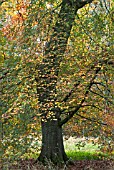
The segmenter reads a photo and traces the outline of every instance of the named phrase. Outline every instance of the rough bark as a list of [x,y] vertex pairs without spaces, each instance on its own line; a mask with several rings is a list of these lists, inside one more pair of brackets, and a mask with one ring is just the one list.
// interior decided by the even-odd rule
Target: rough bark
[[64,150],[63,139],[62,132],[62,128],[63,127],[59,126],[58,121],[52,120],[49,121],[45,122],[42,122],[42,148],[41,153],[38,159],[38,160],[43,162],[45,163],[50,160],[51,161],[55,164],[57,164],[64,161],[65,163],[68,159]]
[[70,36],[70,32],[74,21],[77,9],[76,7],[71,5],[67,2],[63,0],[62,6],[59,14],[58,19],[52,32],[52,35],[45,51],[43,62],[38,67],[38,77],[36,78],[37,82],[37,91],[40,105],[40,109],[39,110],[41,114],[42,118],[42,146],[41,153],[38,159],[39,161],[46,162],[46,160],[50,160],[55,163],[60,162],[66,162],[67,158],[64,149],[62,133],[62,128],[59,124],[60,118],[60,110],[56,105],[56,88],[58,72],[59,72],[60,63],[64,54],[69,36]]
[[47,43],[47,47],[44,53],[44,58],[42,62],[38,66],[38,77],[36,78],[37,82],[37,91],[40,104],[40,110],[43,119],[51,118],[52,119],[58,118],[57,114],[56,98],[56,87],[60,63],[64,54],[69,36],[70,36],[70,32],[74,21],[77,9],[76,7],[69,5],[69,3],[66,3],[63,1],[60,12],[58,16],[58,19],[52,31],[52,35],[49,42]]
[[44,58],[42,62],[38,66],[37,71],[38,69],[38,76],[36,77],[37,85],[37,91],[40,108],[39,110],[41,114],[42,124],[42,146],[41,153],[38,159],[39,160],[43,162],[45,159],[50,160],[55,163],[63,161],[65,162],[67,159],[64,149],[62,135],[62,126],[60,126],[60,117],[61,113],[60,109],[56,106],[56,87],[59,69],[60,67],[60,63],[64,54],[66,49],[67,43],[75,18],[76,13],[78,9],[82,7],[86,4],[92,2],[92,0],[80,1],[82,0],[63,0],[61,4],[61,9],[56,23],[55,26],[52,31],[52,35],[49,42],[48,41],[47,47],[44,53]]

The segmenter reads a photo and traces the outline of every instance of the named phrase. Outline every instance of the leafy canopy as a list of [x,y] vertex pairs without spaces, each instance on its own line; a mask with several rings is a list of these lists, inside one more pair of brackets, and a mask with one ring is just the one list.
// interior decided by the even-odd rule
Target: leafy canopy
[[[0,25],[0,91],[0,117],[1,123],[0,127],[2,132],[1,137],[2,141],[1,144],[3,149],[2,156],[8,156],[8,149],[13,155],[14,151],[17,157],[29,151],[30,146],[35,137],[38,137],[38,131],[40,135],[40,121],[41,115],[38,110],[41,107],[38,100],[36,87],[37,85],[36,78],[38,74],[37,65],[38,64],[42,63],[44,56],[44,52],[51,35],[59,13],[61,5],[61,1],[45,0],[41,1],[17,0],[19,1],[10,0],[1,2],[0,11],[0,16],[1,20]],[[57,96],[56,105],[62,110],[61,119],[63,120],[71,115],[68,113],[73,113],[77,105],[84,100],[84,101],[80,109],[68,123],[68,124],[64,126],[64,132],[66,135],[71,134],[70,129],[74,135],[81,135],[84,129],[84,136],[99,136],[99,143],[105,142],[106,147],[111,145],[112,138],[113,116],[113,55],[113,29],[112,25],[113,19],[113,6],[112,1],[96,1],[91,4],[86,6],[78,11],[67,45],[67,47],[60,66],[56,91],[57,89]],[[48,103],[47,107],[51,107],[51,103]]]

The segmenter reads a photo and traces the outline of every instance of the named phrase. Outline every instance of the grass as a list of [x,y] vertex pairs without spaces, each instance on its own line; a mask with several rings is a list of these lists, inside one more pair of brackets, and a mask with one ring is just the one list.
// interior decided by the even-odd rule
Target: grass
[[96,144],[94,144],[91,142],[84,141],[84,143],[82,140],[82,143],[78,143],[80,142],[80,139],[78,139],[70,138],[69,140],[65,141],[64,146],[65,144],[65,150],[67,154],[68,157],[74,160],[94,160],[109,159],[114,159],[114,154],[110,155],[109,153],[104,153],[100,151],[99,146],[96,142]]
[[[113,159],[114,161],[114,153],[111,155],[107,153],[107,154],[100,151],[98,144],[94,145],[91,141],[82,141],[84,142],[80,143],[80,139],[78,139],[70,138],[70,139],[64,141],[65,151],[70,160],[76,161],[87,160],[111,160]],[[26,162],[24,163],[27,164],[27,160],[30,165],[30,161],[33,159],[37,159],[39,155],[39,149],[36,153],[36,148],[31,148],[27,154],[26,152],[23,156],[19,156],[19,159],[17,159],[16,155],[8,153],[10,156],[3,160],[3,164],[4,168],[3,170],[9,170],[10,165],[14,164],[15,163],[19,166],[20,166],[20,162],[18,161],[22,160]],[[36,170],[35,168],[32,169]],[[30,170],[30,168],[28,169]],[[40,169],[42,169],[41,167]]]
[[106,154],[99,152],[98,153],[94,152],[80,151],[74,152],[76,151],[68,151],[67,154],[67,156],[73,160],[97,160],[106,159],[110,157],[110,155],[108,154]]
[[64,141],[64,144],[66,152],[69,151],[73,151],[77,152],[78,151],[82,151],[91,152],[100,151],[99,147],[97,143],[95,144],[91,143],[93,142],[86,141],[82,141],[82,144],[81,142],[82,138],[74,139],[76,138],[69,137],[71,138],[66,141]]
[[[99,150],[99,152],[95,151],[78,151],[68,150],[70,151],[66,151],[66,153],[69,158],[73,160],[95,160],[106,159],[111,158],[112,160],[112,155],[100,152]],[[32,153],[27,154],[29,153],[24,154],[21,158],[24,159],[32,159],[30,158],[34,159],[37,159],[39,155],[40,154]]]
[[[112,155],[111,155],[108,153],[104,153],[100,151],[98,144],[95,145],[91,142],[84,142],[85,145],[81,144],[80,143],[80,148],[78,144],[78,143],[80,139],[75,140],[74,138],[70,138],[69,140],[64,141],[65,150],[68,157],[72,159],[73,160],[94,160],[109,159],[113,157],[114,160],[114,154]],[[24,154],[22,158],[24,159],[24,158],[28,159],[30,158],[37,159],[39,154],[35,152],[37,151],[33,149],[34,150],[30,150],[34,152],[32,152]]]
[[[95,162],[94,160],[103,160],[103,163],[101,164],[104,164],[104,160],[109,161],[113,159],[114,159],[114,157],[112,159],[112,155],[106,154],[102,153],[98,148],[99,147],[95,146],[91,143],[88,144],[83,147],[80,148],[80,151],[77,147],[73,147],[74,146],[72,142],[72,147],[69,145],[65,148],[66,152],[67,155],[69,159],[75,163],[77,161],[82,161],[91,160],[91,164]],[[15,157],[14,160],[10,159],[9,160],[7,159],[3,161],[3,170],[14,170],[16,169],[23,170],[23,168],[29,170],[35,170],[39,169],[44,170],[58,170],[61,168],[57,167],[55,168],[49,161],[49,166],[48,164],[45,168],[42,164],[35,165],[31,164],[33,163],[32,159],[36,159],[39,155],[40,154],[33,152],[34,153],[29,152],[31,153],[26,153],[22,158],[21,156],[19,160],[15,160]],[[75,166],[76,165],[72,165],[74,169]],[[85,161],[85,165],[82,166],[87,166]],[[66,169],[65,167],[60,170],[65,169]],[[90,165],[93,166],[95,165]],[[12,167],[14,168],[9,168]],[[80,164],[82,165],[82,163]],[[114,156],[114,153],[113,155]]]

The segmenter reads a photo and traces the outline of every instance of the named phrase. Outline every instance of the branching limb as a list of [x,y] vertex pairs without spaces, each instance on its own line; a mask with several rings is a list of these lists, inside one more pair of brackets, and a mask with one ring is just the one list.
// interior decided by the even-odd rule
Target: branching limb
[[96,85],[100,85],[104,87],[106,87],[106,85],[101,82],[96,82],[95,80],[94,84]]
[[[111,13],[110,12],[108,8],[106,0],[102,0],[104,1],[104,5],[106,9],[107,13]],[[109,3],[109,7],[110,9],[110,5]],[[110,4],[110,1],[109,2]]]
[[103,98],[109,102],[109,103],[113,104],[113,102],[108,99],[108,97],[102,95],[92,90],[90,90],[90,92],[96,95],[101,97],[102,98]]
[[4,74],[0,76],[0,80],[1,80],[6,77],[9,72],[9,70],[7,70]]
[[107,124],[94,119],[86,117],[77,113],[76,114],[76,115],[89,121],[90,121],[103,125],[107,125]]
[[66,102],[75,90],[76,86],[77,88],[80,83],[80,81],[78,81],[78,82],[74,84],[74,86],[71,90],[65,97],[62,102]]
[[[75,93],[76,88],[80,85],[81,81],[79,79],[78,82],[76,82],[73,86],[73,87],[70,91],[64,98],[62,101],[62,102],[66,102],[71,96],[73,93],[74,91]],[[80,78],[87,75],[90,71],[96,67],[97,63],[95,63],[92,65],[91,66],[87,71],[86,73],[81,75]]]
[[69,121],[74,115],[75,113],[76,115],[78,111],[82,106],[85,101],[86,97],[87,97],[89,92],[91,88],[94,83],[94,81],[97,76],[97,75],[101,69],[101,67],[97,67],[95,71],[95,73],[93,77],[86,88],[85,95],[84,93],[84,98],[81,100],[80,104],[78,104],[74,110],[69,112],[69,115],[64,119],[60,122],[60,124],[61,126]]
[[91,3],[93,0],[76,0],[76,5],[78,8],[79,9],[86,5],[87,4]]
[[106,90],[109,94],[110,93],[110,89],[107,88],[105,84],[104,86],[104,84],[95,82],[94,84],[95,84],[97,89],[98,89],[101,94],[103,94],[103,90],[101,89],[100,88],[98,85],[103,86]]
[[[67,114],[68,115],[70,111],[76,108],[76,106],[72,106],[74,107],[70,107],[67,109],[63,109],[61,112],[61,114]],[[81,106],[81,108],[88,107],[92,107],[97,109],[101,111],[103,110],[101,109],[95,105],[93,104],[85,104]],[[69,110],[69,111],[68,112],[68,110]]]
[[85,104],[81,106],[84,107],[92,107],[97,109],[101,111],[103,110],[101,109],[95,105],[93,104]]
[[[80,114],[78,114],[77,111],[75,114],[80,117],[89,121],[90,121],[103,125],[107,125],[107,124],[94,119],[86,117]],[[60,123],[60,127],[61,126],[65,123],[67,122],[64,122],[68,120],[73,117],[70,115],[70,112],[69,114],[66,118],[65,120],[64,118],[64,121]],[[76,109],[74,110],[76,111]],[[82,107],[83,107],[83,106],[82,105]],[[77,109],[78,109],[78,108],[77,107]],[[62,123],[63,123],[63,124],[62,125]]]
[[1,5],[5,2],[7,2],[7,0],[0,0],[0,5]]
[[[112,60],[107,59],[103,59],[101,60],[100,60],[96,63],[95,63],[89,68],[85,74],[86,75],[83,74],[79,77],[81,77],[87,75],[90,71],[96,67],[96,65],[101,64],[101,65],[104,64],[114,66],[114,61]],[[73,93],[74,91],[75,93],[76,86],[77,88],[80,84],[81,82],[79,79],[79,81],[75,83],[73,87],[67,95],[66,95],[62,101],[63,102],[65,102],[70,98]],[[100,82],[95,82],[95,81],[92,83],[97,85],[98,84],[102,86],[106,87],[104,84]]]

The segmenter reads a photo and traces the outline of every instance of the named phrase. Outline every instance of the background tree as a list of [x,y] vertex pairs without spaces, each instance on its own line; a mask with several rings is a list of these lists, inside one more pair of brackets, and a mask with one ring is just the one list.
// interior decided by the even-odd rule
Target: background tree
[[[13,0],[6,3],[2,3],[2,8],[6,8],[6,24],[3,23],[3,28],[1,32],[2,36],[3,45],[1,49],[2,55],[1,78],[1,104],[2,108],[1,109],[2,146],[5,153],[7,147],[12,146],[12,151],[15,147],[15,153],[21,145],[25,145],[25,150],[22,152],[26,152],[30,145],[32,139],[27,139],[29,134],[33,134],[37,135],[37,131],[40,129],[38,119],[41,118],[42,136],[42,146],[41,153],[38,159],[42,161],[49,159],[55,163],[61,161],[65,161],[68,159],[64,150],[62,128],[69,120],[76,130],[76,126],[74,124],[77,124],[81,131],[80,125],[83,121],[85,133],[88,126],[90,130],[88,134],[96,133],[96,136],[103,132],[103,139],[106,133],[107,137],[111,139],[112,132],[110,127],[113,125],[111,117],[112,113],[112,68],[113,64],[112,57],[112,29],[111,24],[112,20],[111,7],[106,0],[105,4],[97,1],[83,8],[86,4],[90,4],[93,0],[77,1],[65,1],[65,0],[56,2],[52,1],[47,2],[31,1],[14,3]],[[103,12],[105,8],[106,13],[105,17]],[[74,117],[74,123],[70,119]],[[8,142],[9,134],[10,130],[10,139]],[[8,6],[12,6],[12,11]],[[87,123],[88,119],[91,123]],[[4,39],[3,32],[5,36]],[[7,127],[9,128],[7,132]]]

